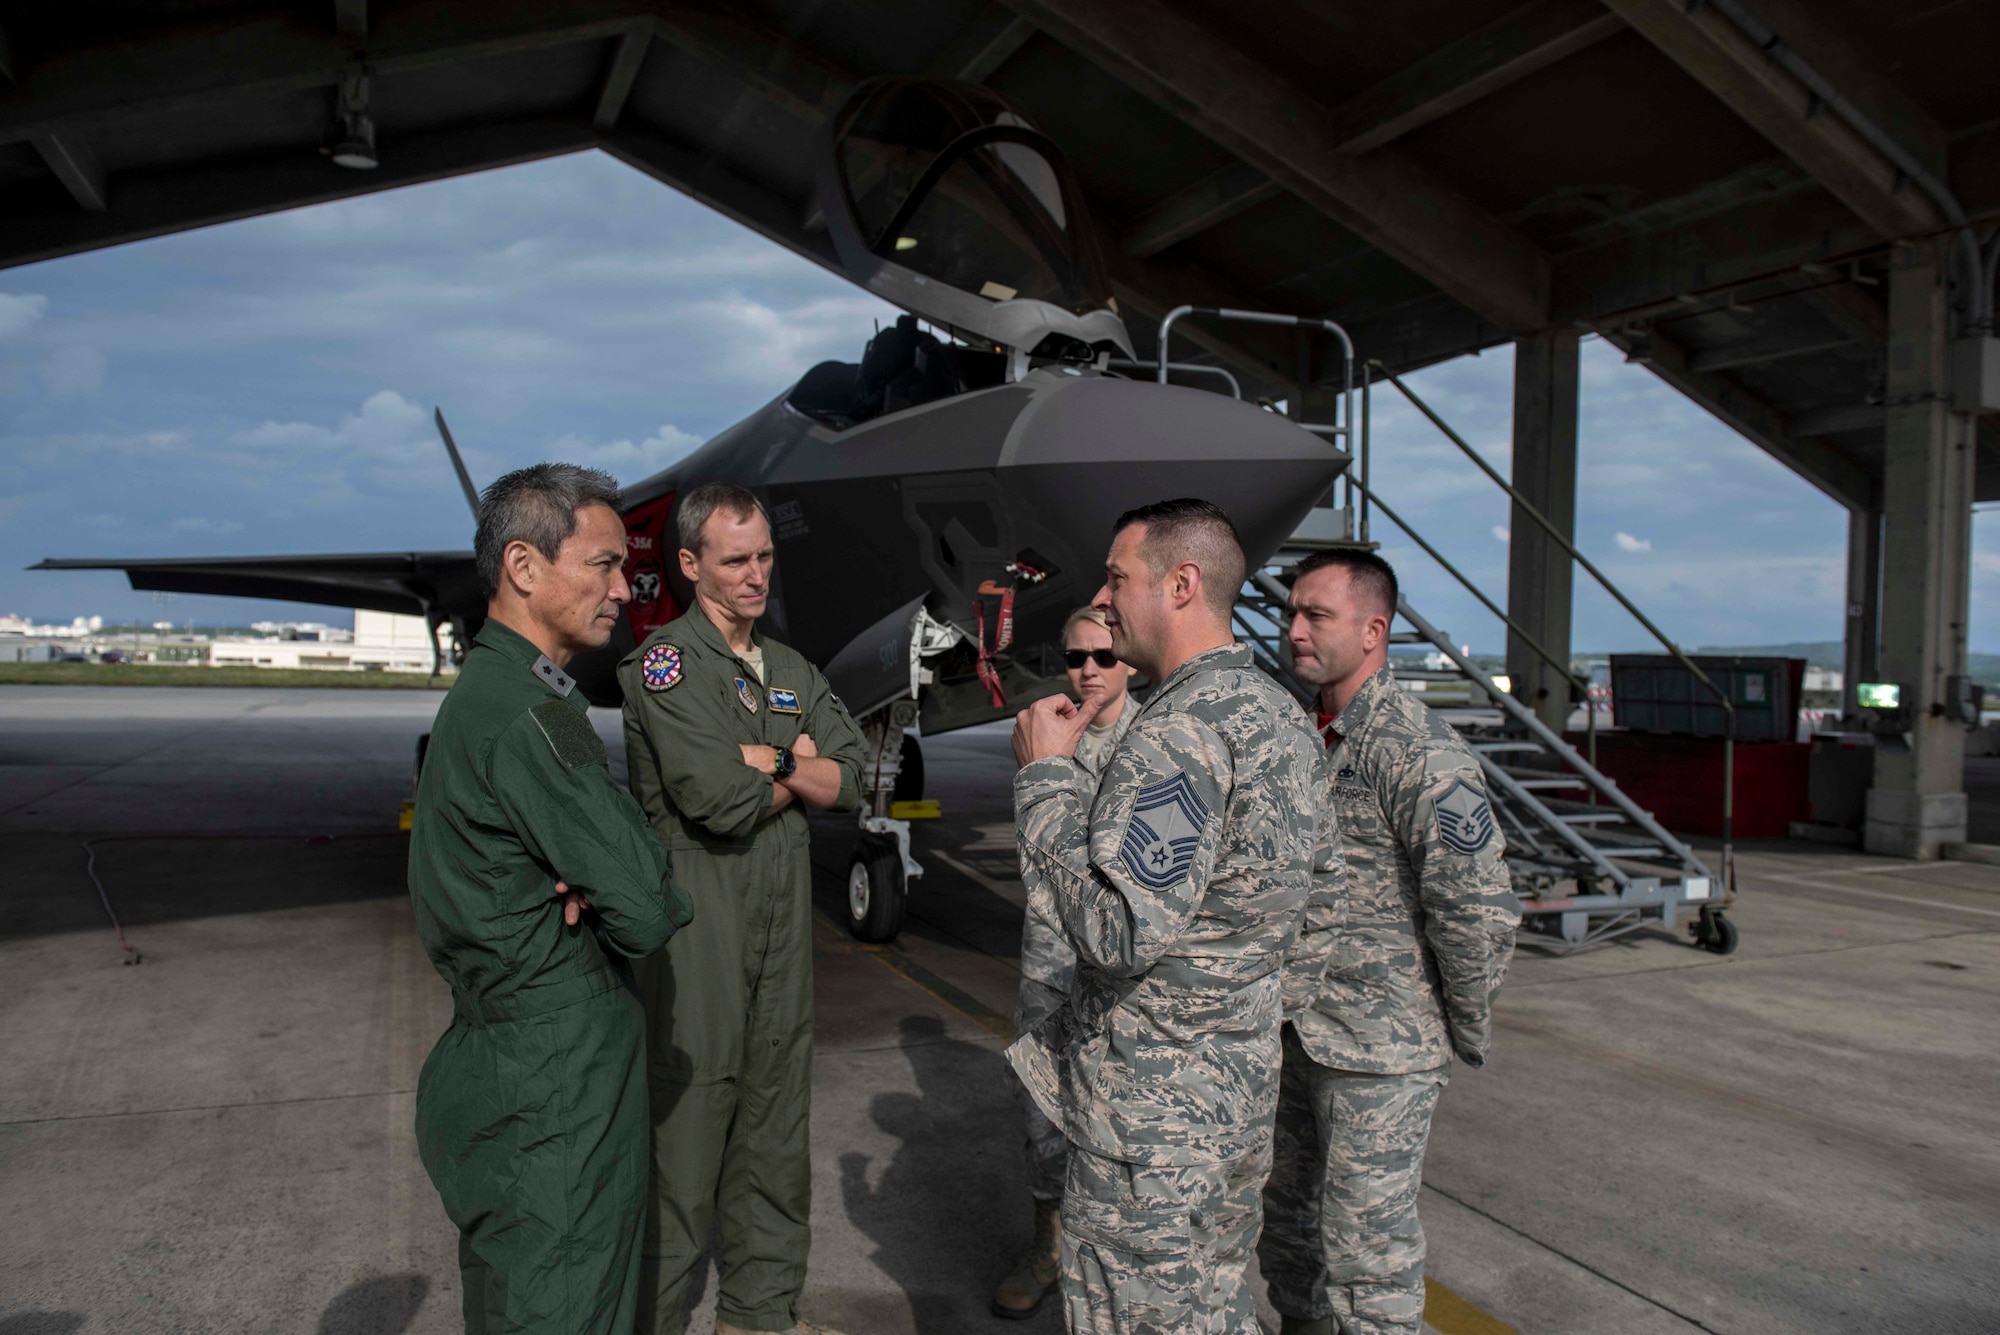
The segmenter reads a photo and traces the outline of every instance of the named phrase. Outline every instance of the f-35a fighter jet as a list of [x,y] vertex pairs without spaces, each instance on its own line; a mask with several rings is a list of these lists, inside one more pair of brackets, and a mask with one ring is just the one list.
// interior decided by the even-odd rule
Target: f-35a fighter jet
[[[623,491],[632,601],[613,645],[570,669],[594,704],[618,703],[614,664],[692,598],[674,559],[676,498],[716,479],[752,488],[772,513],[777,563],[765,627],[819,664],[870,740],[870,798],[849,883],[850,926],[866,939],[888,940],[900,924],[907,879],[922,872],[910,855],[908,824],[889,815],[893,798],[911,796],[921,759],[905,729],[931,734],[1000,718],[1063,684],[1056,638],[1065,615],[1097,591],[1114,518],[1129,508],[1170,497],[1201,496],[1222,505],[1238,525],[1253,566],[1271,556],[1338,476],[1348,456],[1287,418],[1223,394],[1116,376],[1109,363],[1134,354],[1061,152],[1003,98],[982,86],[895,78],[862,84],[830,121],[820,169],[820,205],[847,277],[910,312],[869,341],[858,363],[822,362],[783,394],[681,461]],[[470,551],[189,560],[47,560],[35,569],[123,569],[136,589],[270,598],[423,615],[468,645],[484,613]]]

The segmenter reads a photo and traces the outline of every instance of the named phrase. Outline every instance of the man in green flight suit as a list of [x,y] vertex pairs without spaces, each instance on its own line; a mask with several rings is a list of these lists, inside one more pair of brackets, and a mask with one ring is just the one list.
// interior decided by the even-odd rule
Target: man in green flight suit
[[691,915],[687,896],[667,881],[669,863],[637,805],[610,780],[605,749],[565,668],[574,653],[606,645],[629,593],[621,570],[626,544],[611,477],[567,464],[541,464],[500,477],[483,497],[474,549],[489,611],[459,678],[438,712],[419,785],[408,872],[418,932],[454,998],[454,1020],[427,1059],[419,1080],[415,1123],[421,1157],[459,1234],[467,1334],[624,1335],[634,1322],[647,1175],[644,1015],[627,961],[657,950]]
[[797,1320],[809,1249],[812,954],[808,833],[803,806],[849,810],[858,804],[864,742],[819,671],[795,651],[754,629],[768,599],[773,558],[769,518],[752,492],[726,484],[707,484],[682,497],[677,515],[681,570],[696,589],[692,608],[653,634],[621,664],[630,782],[697,907],[694,926],[637,966],[647,1013],[657,1201],[648,1222],[639,1329],[642,1335],[680,1335],[687,1287],[718,1213],[722,1240],[716,1332],[820,1330]]

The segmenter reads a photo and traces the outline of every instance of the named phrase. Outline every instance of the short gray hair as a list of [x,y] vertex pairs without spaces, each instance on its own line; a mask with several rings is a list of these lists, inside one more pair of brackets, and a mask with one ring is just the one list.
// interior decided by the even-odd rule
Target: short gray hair
[[495,480],[481,497],[475,541],[475,563],[485,598],[492,599],[500,588],[504,550],[514,541],[526,542],[552,561],[576,528],[576,512],[585,505],[602,504],[618,511],[621,489],[609,473],[572,464],[545,462],[510,472]]
[[770,515],[758,498],[746,488],[726,482],[710,482],[697,487],[682,498],[676,518],[678,540],[681,548],[700,556],[702,535],[707,521],[718,509],[744,521],[753,513],[760,516],[771,526]]

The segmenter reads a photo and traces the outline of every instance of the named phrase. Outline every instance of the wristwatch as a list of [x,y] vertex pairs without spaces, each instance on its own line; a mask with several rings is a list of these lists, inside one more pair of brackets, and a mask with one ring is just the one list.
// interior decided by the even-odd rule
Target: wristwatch
[[775,750],[773,777],[780,780],[788,778],[796,771],[797,761],[792,749],[778,746]]

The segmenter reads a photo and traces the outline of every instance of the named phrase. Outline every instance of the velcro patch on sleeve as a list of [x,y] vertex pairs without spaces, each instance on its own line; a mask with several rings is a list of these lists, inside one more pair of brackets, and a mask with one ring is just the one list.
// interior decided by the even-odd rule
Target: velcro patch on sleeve
[[1195,857],[1210,812],[1183,771],[1147,787],[1138,793],[1120,850],[1131,876],[1147,889],[1166,890],[1185,876]]
[[560,700],[546,700],[529,711],[560,762],[569,769],[593,765],[608,765],[608,757],[603,741],[586,718],[572,707]]
[[1484,793],[1461,778],[1435,803],[1440,842],[1454,851],[1469,856],[1476,854],[1488,844],[1494,834],[1495,824],[1491,807]]

